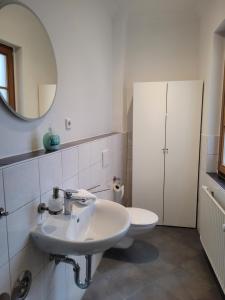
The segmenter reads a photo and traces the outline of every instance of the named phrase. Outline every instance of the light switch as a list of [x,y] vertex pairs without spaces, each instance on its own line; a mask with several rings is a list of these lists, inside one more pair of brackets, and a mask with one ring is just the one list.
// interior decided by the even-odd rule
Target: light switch
[[110,163],[109,155],[109,151],[110,150],[106,149],[102,151],[102,168],[106,168],[108,167]]

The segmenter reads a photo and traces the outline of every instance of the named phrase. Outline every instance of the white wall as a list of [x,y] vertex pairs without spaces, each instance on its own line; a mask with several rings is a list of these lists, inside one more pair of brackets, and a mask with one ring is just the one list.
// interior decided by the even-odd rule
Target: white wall
[[[199,47],[199,19],[196,12],[195,2],[186,0],[179,1],[173,0],[165,1],[161,0],[157,1],[148,1],[144,0],[138,1],[130,0],[132,1],[124,1],[115,19],[115,24],[122,23],[122,30],[114,32],[114,39],[118,42],[123,43],[125,54],[121,51],[116,54],[123,56],[124,62],[124,70],[117,70],[117,78],[120,78],[122,71],[124,72],[121,85],[123,85],[122,91],[123,97],[118,96],[117,100],[114,114],[125,118],[124,122],[120,122],[121,126],[120,130],[127,130],[127,122],[129,130],[130,122],[132,96],[133,82],[138,81],[158,81],[179,80],[198,79]],[[118,57],[113,63],[119,61]],[[125,110],[123,115],[119,112]]]
[[[22,2],[29,6],[39,16],[46,28],[49,34],[55,51],[58,71],[58,85],[55,103],[51,111],[45,118],[31,123],[27,123],[16,118],[0,105],[0,138],[1,142],[0,151],[0,157],[3,157],[26,152],[42,147],[42,136],[47,130],[50,124],[60,134],[62,142],[73,140],[109,132],[112,130],[112,32],[111,13],[108,7],[107,1],[99,0],[75,0],[60,1],[50,0],[45,1],[25,0]],[[64,123],[64,118],[69,117],[73,120],[72,130],[65,132]]]
[[113,62],[114,66],[113,71],[113,121],[114,119],[113,128],[118,131],[128,131],[128,150],[127,173],[127,183],[126,196],[129,204],[131,204],[132,152],[132,104],[133,82],[138,81],[157,81],[201,79],[198,72],[199,64],[199,44],[200,22],[196,2],[192,0],[159,0],[155,1],[143,0],[122,0],[118,2],[118,10],[115,12],[113,20]]

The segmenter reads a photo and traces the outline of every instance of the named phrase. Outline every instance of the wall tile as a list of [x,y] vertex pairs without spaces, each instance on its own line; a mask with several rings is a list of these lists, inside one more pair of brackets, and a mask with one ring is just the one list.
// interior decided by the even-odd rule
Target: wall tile
[[4,197],[3,181],[3,177],[1,169],[0,172],[0,208],[5,208]]
[[102,151],[108,149],[107,143],[107,139],[106,138],[104,139],[97,140],[95,141],[90,143],[90,165],[96,164],[102,160]]
[[204,172],[208,171],[207,170],[207,161],[208,157],[207,153],[202,153],[200,156],[200,170]]
[[91,143],[85,143],[80,145],[79,146],[79,171],[85,170],[85,169],[89,168],[90,164],[90,152],[91,148],[90,147]]
[[[65,264],[61,263],[57,265],[56,266],[54,262],[49,262],[45,267],[43,271],[44,285],[44,289],[45,299],[50,300],[69,300],[67,299],[66,278],[66,270],[65,272],[66,267]],[[69,283],[73,285],[73,282]]]
[[78,174],[78,147],[77,147],[75,148],[74,148],[62,151],[62,162],[63,180],[69,179],[77,174]]
[[97,163],[96,164],[91,166],[90,169],[90,186],[93,187],[98,185],[102,185],[103,183],[103,175],[104,175],[101,161]]
[[206,168],[206,172],[215,172],[217,171],[218,161],[218,155],[207,155]]
[[62,185],[62,169],[61,158],[61,154],[62,153],[59,152],[43,157],[39,159],[40,177],[41,194],[42,193],[44,193],[50,190],[55,186],[57,186],[61,187]]
[[8,250],[7,235],[6,218],[4,217],[0,219],[0,267],[8,261]]
[[34,279],[33,277],[31,288],[27,297],[26,300],[47,300],[47,298],[45,298],[44,291],[44,283],[43,272],[40,272]]
[[125,165],[125,154],[124,156],[125,148],[125,138],[123,134],[119,134],[112,137],[112,147],[113,151],[112,158],[112,164],[113,170],[112,168],[113,175],[123,180],[124,175],[123,173]]
[[[48,192],[41,195],[41,199],[40,202],[42,203],[46,203],[44,204],[48,205],[48,202],[51,197],[52,197],[53,191],[51,190],[49,191]],[[42,214],[41,215],[41,222],[42,222],[48,218],[49,214],[47,211]]]
[[88,189],[92,187],[91,184],[91,177],[90,168],[87,169],[79,172],[79,188]]
[[26,247],[19,252],[12,258],[10,260],[10,274],[12,285],[13,286],[19,276],[23,271],[28,270],[31,272],[33,277],[34,277],[43,269],[44,265],[44,254],[37,249],[32,243],[29,243]]
[[39,181],[38,162],[36,159],[31,161],[14,166],[4,169],[3,172],[5,192],[5,199],[6,207],[7,211],[11,212],[28,203],[37,198],[40,194]]
[[[7,236],[6,217],[4,217],[0,219],[0,267],[8,261],[8,249]],[[0,169],[0,208],[5,208],[4,198],[3,181],[2,171]]]
[[[114,199],[114,194],[112,190],[108,190],[106,191],[100,192],[95,195],[100,199],[110,200],[113,201]],[[106,188],[107,190],[107,185]]]
[[31,228],[37,224],[39,222],[40,216],[37,211],[37,208],[40,202],[40,199],[38,198],[15,212],[11,214],[7,217],[8,230],[9,252],[10,257],[14,256],[17,252],[21,250],[27,244],[29,240],[29,236]]
[[78,176],[79,175],[75,176],[63,182],[63,189],[75,189],[75,190],[79,188],[79,183]]
[[208,154],[211,155],[217,155],[219,152],[219,136],[208,136],[207,151]]
[[203,153],[208,154],[208,136],[204,135],[201,135],[201,156]]
[[5,293],[11,294],[10,293],[10,284],[9,269],[9,265],[8,263],[6,264],[1,267],[0,268],[0,294]]

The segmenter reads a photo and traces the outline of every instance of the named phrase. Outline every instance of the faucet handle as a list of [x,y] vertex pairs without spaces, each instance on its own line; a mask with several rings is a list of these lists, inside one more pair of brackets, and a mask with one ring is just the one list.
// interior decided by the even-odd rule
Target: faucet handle
[[4,216],[8,216],[9,213],[8,212],[3,209],[5,208],[0,208],[0,218]]
[[66,197],[67,198],[69,199],[72,198],[73,194],[79,193],[78,192],[78,190],[68,189],[64,190],[63,190]]
[[66,197],[66,198],[70,199],[74,193],[78,193],[78,190],[68,189],[65,190],[58,187],[54,187],[53,190],[53,196],[55,199],[59,197],[59,191],[62,191]]

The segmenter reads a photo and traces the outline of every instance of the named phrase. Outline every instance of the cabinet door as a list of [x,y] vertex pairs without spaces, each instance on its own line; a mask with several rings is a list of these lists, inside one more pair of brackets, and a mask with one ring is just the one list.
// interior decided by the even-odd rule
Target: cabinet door
[[132,188],[132,196],[133,206],[150,210],[156,213],[159,217],[161,224],[163,220],[163,196],[164,174],[164,157],[162,149],[165,144],[165,125],[166,103],[167,83],[162,82],[160,83],[134,83],[134,90],[133,113],[133,153]]
[[186,81],[184,82],[168,82],[167,108],[168,116],[167,121],[166,134],[168,153],[165,160],[165,184],[164,207],[164,224],[167,225],[187,227],[196,227],[196,221],[197,196],[198,178],[199,154],[201,119],[203,81]]

